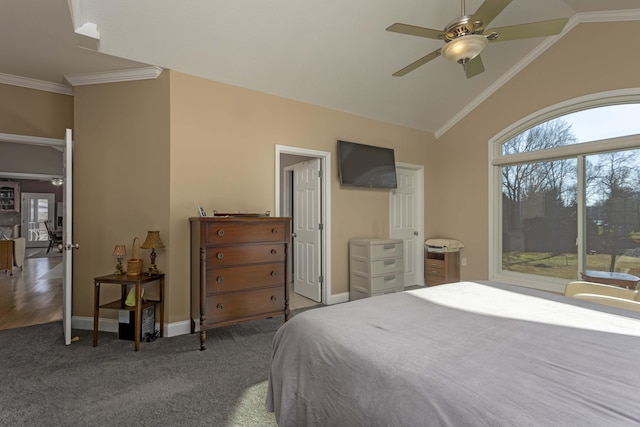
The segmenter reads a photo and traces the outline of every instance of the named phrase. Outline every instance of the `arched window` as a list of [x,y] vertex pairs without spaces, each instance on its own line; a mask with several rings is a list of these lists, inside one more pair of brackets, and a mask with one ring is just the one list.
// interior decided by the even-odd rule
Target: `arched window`
[[640,280],[640,93],[581,101],[542,113],[536,118],[529,118],[492,142],[494,156],[492,164],[493,195],[492,254],[491,278],[543,289],[562,292],[567,282],[585,277],[611,283],[617,279],[629,280],[621,283],[635,286],[634,281]]

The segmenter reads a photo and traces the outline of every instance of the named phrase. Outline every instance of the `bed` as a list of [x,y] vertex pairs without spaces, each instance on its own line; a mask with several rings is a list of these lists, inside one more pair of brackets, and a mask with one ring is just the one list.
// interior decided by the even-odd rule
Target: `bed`
[[640,425],[640,313],[557,295],[491,282],[460,282],[371,298],[310,310],[296,315],[279,329],[274,337],[266,404],[267,410],[274,412],[280,426],[569,426]]

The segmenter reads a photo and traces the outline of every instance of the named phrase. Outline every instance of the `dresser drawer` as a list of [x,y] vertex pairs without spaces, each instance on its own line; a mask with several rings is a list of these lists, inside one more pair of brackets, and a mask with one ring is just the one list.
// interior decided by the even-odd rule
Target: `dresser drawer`
[[374,260],[373,261],[366,258],[356,257],[351,257],[350,266],[350,272],[368,275],[376,275],[394,273],[400,273],[404,271],[404,267],[403,258],[390,258]]
[[282,285],[285,279],[284,273],[284,263],[259,264],[237,267],[227,267],[210,269],[207,273],[207,294],[230,292],[250,289],[262,287],[270,287]]
[[207,297],[206,304],[206,320],[207,324],[219,323],[231,320],[237,320],[247,317],[257,316],[268,313],[280,311],[284,311],[284,287],[276,287],[242,292],[238,292]]
[[209,267],[216,267],[271,262],[281,262],[285,260],[285,244],[257,244],[255,245],[233,246],[226,246],[207,248],[207,255],[206,262]]
[[350,289],[356,291],[370,293],[374,293],[387,290],[396,289],[402,290],[404,287],[404,273],[394,273],[371,277],[357,274],[353,272],[350,276]]
[[444,261],[440,260],[432,259],[427,258],[426,260],[425,258],[425,267],[427,268],[436,269],[440,269],[444,270],[445,266],[445,265]]
[[386,258],[403,258],[403,244],[402,240],[371,241],[363,240],[354,240],[350,242],[350,257],[360,257],[373,259]]
[[427,267],[425,271],[425,276],[429,278],[439,278],[443,280],[445,279],[445,272],[444,268],[439,268]]
[[226,222],[220,221],[206,224],[205,244],[210,245],[218,245],[261,242],[282,242],[290,240],[285,230],[286,225],[283,221],[275,222],[267,221],[245,222]]

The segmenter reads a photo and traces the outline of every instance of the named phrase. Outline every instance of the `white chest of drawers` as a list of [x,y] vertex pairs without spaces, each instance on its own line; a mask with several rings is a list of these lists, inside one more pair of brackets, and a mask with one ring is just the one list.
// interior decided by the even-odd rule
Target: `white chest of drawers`
[[355,239],[350,241],[350,300],[354,300],[374,296],[402,291],[404,287],[404,270],[403,241],[399,239]]

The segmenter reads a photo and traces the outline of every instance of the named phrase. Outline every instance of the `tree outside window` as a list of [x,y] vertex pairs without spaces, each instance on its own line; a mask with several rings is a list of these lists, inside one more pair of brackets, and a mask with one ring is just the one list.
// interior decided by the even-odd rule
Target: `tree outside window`
[[[501,153],[503,157],[524,153],[542,153],[553,148],[558,157],[540,156],[541,160],[521,161],[512,163],[504,162],[501,166],[502,251],[501,268],[505,271],[570,280],[578,278],[581,269],[626,273],[640,275],[640,150],[620,149],[590,153],[591,145],[585,144],[585,153],[565,155],[562,149],[580,143],[571,121],[565,116],[535,126],[515,136],[502,144]],[[585,253],[579,254],[577,250],[578,239],[582,239]],[[580,214],[584,219],[584,232],[578,227]],[[584,175],[579,175],[579,164],[584,165]],[[578,198],[578,190],[584,191],[584,197]]]

